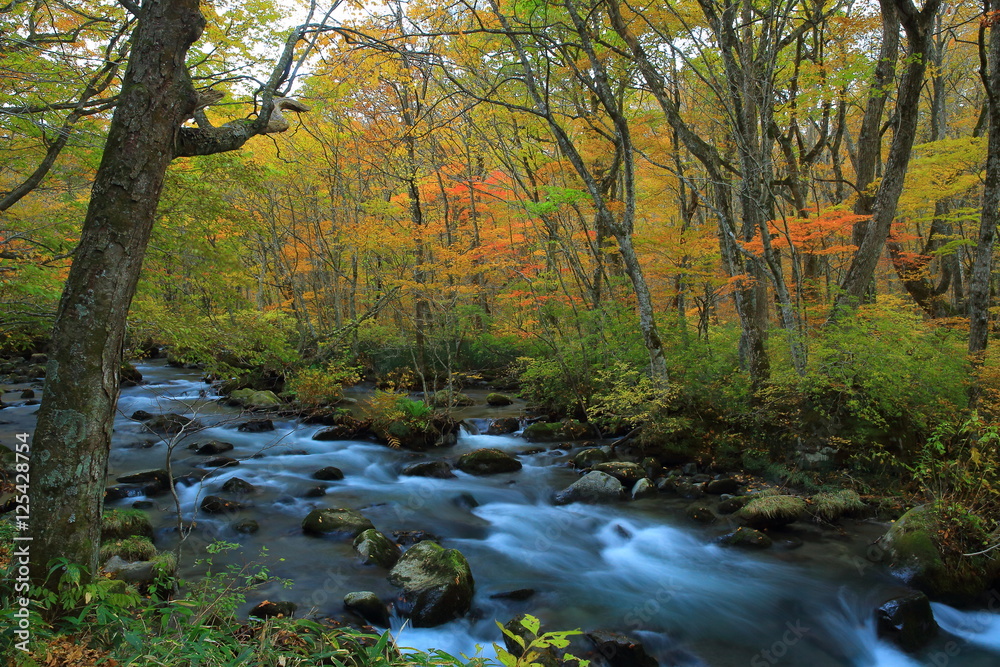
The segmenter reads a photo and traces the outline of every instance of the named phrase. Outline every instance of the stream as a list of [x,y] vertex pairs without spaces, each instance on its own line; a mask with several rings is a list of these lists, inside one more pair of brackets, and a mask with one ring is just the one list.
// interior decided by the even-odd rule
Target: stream
[[[400,646],[441,649],[455,655],[494,655],[493,643],[502,641],[495,621],[505,622],[518,613],[532,613],[550,630],[615,630],[638,638],[662,665],[726,667],[740,665],[846,666],[865,667],[932,665],[992,666],[1000,664],[1000,600],[990,610],[959,610],[936,602],[933,607],[942,632],[920,653],[906,654],[877,638],[872,611],[898,584],[865,557],[873,541],[886,529],[883,524],[845,520],[844,532],[797,522],[791,534],[803,542],[797,549],[777,538],[773,549],[752,553],[716,545],[724,527],[695,525],[682,514],[689,501],[661,496],[610,505],[552,505],[551,495],[579,477],[565,462],[573,453],[565,448],[520,455],[522,471],[478,478],[456,470],[455,480],[399,476],[401,468],[418,461],[455,458],[477,448],[493,447],[516,453],[538,448],[518,437],[462,434],[456,447],[419,454],[362,441],[322,442],[310,439],[321,428],[275,418],[274,432],[239,433],[239,410],[219,405],[198,372],[173,368],[156,361],[138,364],[145,383],[122,391],[110,458],[109,485],[118,475],[165,466],[166,444],[127,416],[138,410],[194,416],[209,427],[183,441],[173,453],[173,473],[207,478],[178,487],[183,516],[196,519],[196,528],[181,547],[181,576],[203,574],[204,546],[220,538],[242,547],[213,557],[215,571],[228,564],[261,563],[272,575],[293,581],[289,589],[272,583],[249,595],[243,613],[263,599],[289,600],[298,604],[298,615],[343,617],[343,595],[368,589],[389,600],[398,593],[386,580],[386,570],[361,564],[349,541],[303,535],[300,521],[315,507],[358,508],[381,532],[425,531],[441,538],[442,546],[459,549],[469,560],[477,588],[471,615],[436,628],[412,628],[394,616],[391,629]],[[204,496],[214,494],[233,476],[257,486],[257,493],[239,500],[252,506],[233,517],[208,516],[196,509]],[[172,549],[177,542],[172,498],[160,495],[149,510],[159,549]],[[213,470],[200,467],[206,458],[186,449],[189,442],[230,441],[240,465]],[[5,395],[3,436],[30,427],[37,408]],[[491,418],[518,414],[524,404],[503,408],[486,407],[481,403],[456,415],[482,426]],[[318,483],[310,475],[326,465],[341,468],[344,480]],[[253,535],[238,534],[230,525],[243,517],[257,520],[261,529]],[[533,589],[535,594],[522,602],[490,596],[520,589]],[[323,497],[304,497],[319,484],[328,487]],[[127,508],[141,496],[110,504]]]

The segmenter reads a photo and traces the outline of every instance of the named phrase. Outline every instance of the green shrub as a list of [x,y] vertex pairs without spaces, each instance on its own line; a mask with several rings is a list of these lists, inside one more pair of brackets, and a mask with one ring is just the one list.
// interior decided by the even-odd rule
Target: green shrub
[[360,381],[359,368],[347,366],[335,362],[331,362],[322,367],[310,367],[301,369],[295,372],[286,384],[286,391],[294,396],[299,403],[304,406],[315,407],[334,404],[340,401],[343,397],[343,388],[354,384]]

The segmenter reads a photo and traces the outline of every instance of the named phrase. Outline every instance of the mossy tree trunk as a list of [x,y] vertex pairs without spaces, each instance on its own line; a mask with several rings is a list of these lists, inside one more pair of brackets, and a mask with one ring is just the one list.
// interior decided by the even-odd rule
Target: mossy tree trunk
[[63,293],[52,334],[45,389],[32,446],[31,524],[33,529],[32,577],[43,582],[49,560],[63,556],[96,572],[108,455],[119,381],[126,317],[137,283],[168,164],[172,161],[178,129],[193,113],[198,101],[185,67],[186,50],[200,37],[205,23],[196,0],[152,0],[144,4],[133,39],[132,53],[101,163],[97,173],[81,237]]
[[[53,327],[45,390],[32,443],[31,514],[31,577],[40,584],[46,580],[48,562],[60,556],[87,568],[91,578],[97,572],[103,500],[128,309],[135,292],[167,169],[173,158],[236,150],[257,134],[282,131],[288,124],[269,125],[275,108],[274,94],[287,78],[296,45],[306,32],[304,25],[291,33],[267,83],[262,88],[257,118],[237,120],[215,128],[202,117],[198,128],[181,127],[195,113],[199,102],[185,65],[187,50],[201,36],[205,23],[198,0],[146,0],[141,7],[126,3],[138,15],[130,57],[81,234]],[[309,29],[314,34],[326,28],[313,24]]]

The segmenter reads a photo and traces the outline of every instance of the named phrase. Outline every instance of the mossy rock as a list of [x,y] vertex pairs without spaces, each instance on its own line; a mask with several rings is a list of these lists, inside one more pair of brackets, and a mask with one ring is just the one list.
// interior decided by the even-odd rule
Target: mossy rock
[[931,506],[920,506],[907,511],[876,543],[884,552],[883,561],[894,575],[910,585],[924,592],[932,598],[958,604],[974,602],[1000,579],[1000,562],[988,554],[968,558],[958,553],[942,551],[937,540],[942,528],[940,514]]
[[500,407],[508,406],[513,403],[513,399],[506,395],[501,393],[491,393],[486,396],[486,401],[489,406]]
[[103,513],[101,537],[102,542],[124,539],[134,536],[144,537],[151,540],[153,536],[153,528],[147,515],[142,510],[128,509],[116,509]]
[[593,437],[595,432],[591,425],[575,420],[569,420],[561,423],[561,430],[562,438],[568,440],[580,440],[589,437]]
[[136,386],[142,382],[143,377],[140,371],[133,365],[127,362],[122,364],[120,371],[120,383],[122,388],[124,388]]
[[229,404],[256,410],[266,409],[278,407],[282,404],[280,399],[272,391],[266,390],[240,389],[231,393],[227,401]]
[[530,442],[557,442],[563,439],[562,424],[558,423],[542,422],[536,422],[526,426],[521,433],[522,437]]
[[769,548],[773,543],[770,537],[760,531],[746,527],[740,527],[735,531],[726,535],[721,538],[721,542],[726,545],[740,548],[757,549],[762,549]]
[[393,567],[398,561],[402,554],[399,546],[377,530],[372,528],[364,531],[355,538],[353,546],[366,564],[371,564],[388,569]]
[[148,537],[134,535],[126,538],[107,541],[101,545],[99,558],[102,564],[107,561],[115,555],[128,562],[152,560],[158,553],[156,548]]
[[317,535],[345,535],[354,538],[366,530],[373,529],[374,526],[369,519],[355,510],[342,508],[318,508],[309,513],[303,520],[302,525],[303,530],[306,534]]
[[493,448],[484,448],[467,453],[461,456],[456,463],[456,467],[464,472],[474,475],[487,475],[521,471],[522,463],[512,456],[501,450]]
[[818,493],[813,496],[811,510],[814,516],[823,521],[832,522],[844,517],[858,516],[866,512],[867,506],[856,491],[844,489],[833,493]]
[[734,514],[753,528],[779,528],[800,519],[805,515],[807,508],[806,502],[800,497],[788,495],[767,495],[755,497]]
[[456,391],[441,390],[435,393],[431,400],[431,404],[435,407],[441,408],[456,407],[465,407],[474,405],[475,401],[467,395]]
[[356,613],[370,623],[383,627],[389,627],[390,619],[387,606],[379,598],[377,594],[371,591],[357,591],[346,594],[343,601],[345,608]]
[[465,615],[470,609],[474,591],[474,580],[468,562],[460,552],[454,549],[446,549],[431,541],[423,541],[411,547],[391,570],[389,576],[389,582],[403,589],[403,599],[409,610],[408,615],[415,627],[434,627]]
[[590,448],[579,451],[572,460],[574,467],[580,469],[591,468],[596,464],[608,462],[609,458],[609,454],[604,450],[600,448]]

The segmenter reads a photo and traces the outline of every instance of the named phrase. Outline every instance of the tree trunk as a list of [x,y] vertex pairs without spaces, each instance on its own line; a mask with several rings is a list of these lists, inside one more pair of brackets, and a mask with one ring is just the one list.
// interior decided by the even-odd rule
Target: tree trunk
[[[979,36],[980,52],[980,74],[987,92],[989,108],[989,131],[986,169],[978,244],[975,251],[968,296],[970,327],[968,351],[975,364],[981,364],[987,345],[989,334],[989,298],[992,258],[997,226],[1000,222],[1000,29],[996,13],[1000,7],[998,0],[984,0],[984,9],[986,18],[980,28]],[[974,384],[970,391],[970,402],[975,404],[978,392]],[[989,25],[988,45],[986,39],[987,21]]]
[[927,57],[935,16],[942,0],[927,0],[922,10],[917,11],[910,0],[895,0],[896,7],[906,32],[908,44],[907,68],[900,83],[896,107],[898,120],[883,177],[878,188],[872,210],[872,218],[861,235],[861,241],[849,267],[831,313],[831,319],[835,319],[843,311],[860,303],[874,276],[875,269],[883,251],[896,210],[916,135],[920,96],[927,66]]
[[117,397],[126,317],[135,290],[167,167],[174,155],[178,129],[195,110],[197,99],[185,67],[186,50],[200,37],[205,23],[196,0],[148,0],[143,6],[121,92],[94,185],[80,241],[64,291],[51,337],[46,385],[32,445],[32,579],[44,582],[49,559],[63,557],[87,567],[91,577],[97,572],[103,498],[111,433]]
[[289,35],[283,52],[263,90],[258,116],[217,127],[182,128],[183,123],[193,116],[199,102],[185,65],[188,48],[201,36],[205,23],[198,0],[145,0],[133,36],[131,54],[100,165],[96,175],[86,218],[52,331],[45,388],[32,445],[32,521],[31,578],[37,583],[45,583],[49,560],[60,556],[87,568],[90,579],[97,573],[103,501],[127,314],[134,295],[166,173],[172,158],[187,155],[205,155],[240,148],[251,136],[283,129],[270,126],[276,89],[285,82],[296,44],[307,29],[302,25]]

